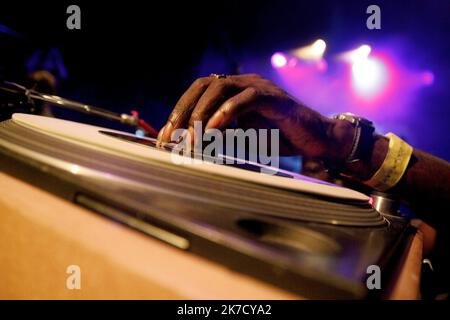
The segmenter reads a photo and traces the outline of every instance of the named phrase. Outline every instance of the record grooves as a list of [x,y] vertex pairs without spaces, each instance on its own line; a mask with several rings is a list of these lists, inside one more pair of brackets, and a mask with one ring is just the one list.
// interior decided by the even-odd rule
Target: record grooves
[[202,200],[229,208],[240,209],[254,213],[270,215],[313,222],[330,223],[336,225],[379,226],[385,223],[383,218],[367,203],[347,202],[332,201],[309,195],[271,188],[210,176],[205,177],[189,171],[175,171],[156,164],[148,165],[111,155],[106,155],[100,151],[91,150],[53,138],[20,126],[11,121],[0,124],[4,129],[0,134],[4,135],[5,139],[18,145],[23,144],[27,149],[46,154],[65,161],[77,163],[77,165],[125,177],[129,179],[149,185],[158,186],[158,190],[170,190],[172,194],[178,193],[180,197]]

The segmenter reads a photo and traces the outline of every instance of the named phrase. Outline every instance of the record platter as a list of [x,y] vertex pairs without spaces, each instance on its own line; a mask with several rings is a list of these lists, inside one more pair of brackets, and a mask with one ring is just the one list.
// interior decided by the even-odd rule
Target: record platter
[[188,251],[306,297],[317,298],[365,298],[371,295],[366,286],[367,268],[371,265],[378,265],[387,279],[397,252],[402,250],[409,228],[408,222],[402,218],[382,215],[371,206],[368,197],[362,193],[281,170],[275,175],[258,173],[258,164],[248,162],[241,166],[218,165],[207,162],[176,165],[171,161],[171,145],[156,149],[155,140],[119,131],[47,117],[15,113],[12,118],[0,123],[0,160],[1,170],[144,233],[179,249]]

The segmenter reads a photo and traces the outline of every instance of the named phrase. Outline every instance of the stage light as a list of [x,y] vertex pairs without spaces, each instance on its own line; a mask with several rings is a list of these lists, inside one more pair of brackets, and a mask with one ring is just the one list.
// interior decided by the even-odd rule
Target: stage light
[[326,49],[326,44],[324,40],[320,39],[318,39],[312,44],[311,48],[312,54],[318,57],[322,57]]
[[296,58],[290,58],[287,64],[288,67],[294,67],[296,66],[298,62]]
[[422,73],[422,83],[427,86],[429,86],[433,84],[434,82],[434,76],[433,72],[429,71],[426,71]]
[[357,94],[363,97],[371,97],[382,92],[387,83],[387,78],[388,74],[385,65],[379,60],[374,58],[368,57],[364,58],[360,56],[352,65],[351,69],[352,79],[352,84],[354,89]]
[[370,55],[371,51],[371,47],[368,45],[363,45],[356,49],[356,50],[354,54],[354,58],[355,60],[364,59],[368,57]]
[[347,62],[352,63],[353,63],[359,60],[368,58],[372,50],[370,46],[365,44],[357,48],[356,49],[345,52],[339,55],[338,58]]
[[316,64],[316,66],[318,71],[323,73],[324,72],[328,69],[328,63],[323,59],[319,60]]
[[292,50],[290,53],[300,59],[304,60],[308,60],[317,61],[321,59],[326,49],[326,43],[323,39],[319,39],[310,45],[296,49]]
[[278,53],[273,54],[271,58],[271,63],[274,68],[280,68],[284,67],[287,63],[287,59],[285,55],[281,53],[277,52]]

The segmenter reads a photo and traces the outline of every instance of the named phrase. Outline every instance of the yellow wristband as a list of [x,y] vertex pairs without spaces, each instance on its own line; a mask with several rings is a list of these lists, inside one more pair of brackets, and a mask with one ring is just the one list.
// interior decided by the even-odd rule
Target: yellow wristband
[[385,134],[389,139],[389,145],[387,154],[381,166],[371,179],[364,182],[367,185],[379,191],[385,191],[390,189],[398,183],[404,174],[407,168],[413,151],[412,147],[400,138],[392,133]]

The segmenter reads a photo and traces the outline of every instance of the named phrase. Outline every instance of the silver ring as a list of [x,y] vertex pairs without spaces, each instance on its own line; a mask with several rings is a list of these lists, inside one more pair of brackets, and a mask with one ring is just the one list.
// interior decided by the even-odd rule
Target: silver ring
[[227,75],[223,74],[220,74],[212,73],[211,72],[210,77],[213,77],[217,79],[222,79],[227,78]]

